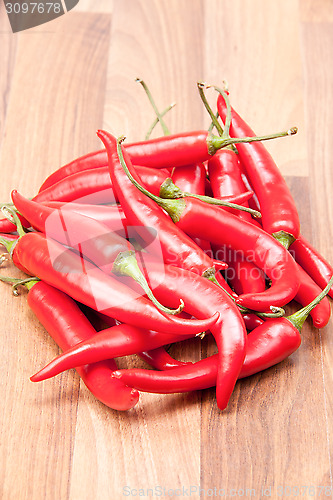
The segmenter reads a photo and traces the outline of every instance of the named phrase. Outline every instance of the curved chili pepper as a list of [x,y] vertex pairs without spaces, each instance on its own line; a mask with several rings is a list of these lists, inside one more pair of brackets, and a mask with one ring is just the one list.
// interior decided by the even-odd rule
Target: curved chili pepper
[[255,263],[272,281],[271,287],[261,293],[255,294],[244,294],[236,299],[237,304],[255,311],[264,312],[268,311],[272,305],[279,307],[284,305],[294,298],[299,287],[299,281],[296,264],[289,252],[270,235],[258,227],[243,221],[229,213],[190,196],[185,199],[164,199],[169,197],[169,187],[173,198],[173,190],[172,181],[165,183],[163,191],[163,198],[156,197],[143,188],[131,174],[124,159],[120,142],[118,148],[119,159],[124,170],[140,192],[147,195],[167,212],[178,227],[191,236],[205,239],[218,245],[226,245],[231,248],[242,251],[245,258]]
[[[286,182],[269,152],[261,142],[254,143],[241,143],[236,145],[242,164],[258,198],[262,214],[262,222],[264,230],[272,235],[287,248],[299,236],[300,226],[299,217],[295,203]],[[236,112],[232,109],[232,117],[230,129],[233,136],[237,137],[254,136],[254,132]],[[217,102],[218,112],[223,121],[226,116],[226,104],[223,97],[219,94]],[[290,134],[295,133],[296,129],[290,129]]]
[[[33,200],[37,202],[52,201],[82,201],[90,203],[110,203],[117,200],[116,195],[112,195],[112,185],[109,172],[108,167],[103,167],[99,169],[87,170],[73,174],[44,190],[35,196]],[[168,173],[157,171],[143,167],[136,167],[142,181],[146,185],[158,194],[159,187],[164,180],[168,177]]]
[[[117,198],[112,187],[108,166],[91,170],[83,171],[79,171],[74,174],[60,180],[56,184],[52,185],[36,195],[32,200],[39,203],[60,202],[78,202],[82,204],[99,204],[116,202]],[[159,194],[159,190],[162,183],[170,174],[161,170],[155,170],[145,167],[138,166],[137,169],[143,183],[157,195]],[[16,232],[16,226],[6,219],[0,219],[0,232],[7,233]],[[20,216],[23,227],[29,227],[28,221]]]
[[184,191],[191,192],[195,194],[205,194],[206,169],[202,163],[197,163],[192,165],[185,165],[174,169],[171,177],[175,185]]
[[[246,357],[238,378],[242,378],[252,375],[268,368],[280,362],[297,350],[301,343],[301,337],[300,333],[304,322],[311,311],[324,298],[333,282],[333,277],[329,285],[307,306],[289,317],[267,320],[248,335]],[[119,370],[113,372],[112,376],[142,391],[156,393],[177,393],[204,389],[214,386],[217,381],[219,361],[217,354],[191,365],[176,368],[163,372],[141,369]]]
[[[143,392],[158,393],[179,393],[210,388],[216,385],[218,368],[218,355],[216,354],[190,365],[176,368],[166,371],[160,371],[139,369],[118,370],[112,373],[112,378],[117,378],[130,386],[134,387]],[[245,359],[238,378],[243,378],[265,370],[281,362],[298,349],[301,343],[300,332],[289,324],[286,318],[268,320],[253,330],[247,337],[247,346]]]
[[[224,149],[217,152],[208,162],[208,173],[214,198],[222,199],[229,195],[240,196],[247,191],[242,178],[239,166],[239,162],[237,154],[231,149]],[[225,206],[224,209],[249,222],[252,222],[258,225],[257,221],[253,219],[248,212],[236,210]],[[245,206],[249,206],[246,199],[243,204]]]
[[170,310],[158,302],[151,291],[147,282],[140,270],[135,257],[135,250],[132,244],[116,232],[110,232],[106,226],[95,220],[80,214],[73,212],[52,209],[25,198],[14,189],[11,195],[14,204],[19,211],[29,222],[33,228],[46,234],[48,238],[52,238],[63,244],[79,251],[81,255],[90,260],[107,274],[113,274],[132,277],[142,288],[157,308],[168,314],[178,314],[183,308],[183,301],[177,310]]
[[[182,166],[174,169],[174,171],[171,177],[175,185],[185,192],[189,192],[194,194],[205,195],[206,169],[202,163],[196,163],[198,164]],[[212,256],[212,250],[210,244],[206,241],[198,238],[194,238],[194,240],[199,247],[206,253]]]
[[[246,339],[246,330],[241,316],[237,308],[229,297],[218,287],[208,280],[194,275],[189,271],[171,266],[166,266],[165,273],[161,272],[159,267],[151,264],[148,271],[150,284],[154,287],[154,291],[157,297],[167,299],[173,304],[175,297],[176,283],[180,286],[185,301],[187,313],[194,314],[199,318],[217,310],[220,314],[219,320],[209,328],[217,342],[219,362],[217,389],[216,393],[218,406],[221,410],[226,407],[244,360]],[[113,337],[106,338],[102,331],[88,342],[84,343],[59,356],[37,374],[32,380],[36,381],[51,377],[71,367],[80,365],[92,360],[104,359],[114,352],[115,346]],[[139,351],[146,350],[140,345]],[[122,350],[125,346],[118,346]],[[205,297],[204,302],[201,297]]]
[[95,334],[94,338],[88,339],[68,349],[31,377],[29,378],[34,382],[45,380],[75,366],[82,366],[87,364],[87,359],[98,361],[131,355],[160,347],[172,342],[178,342],[189,338],[185,335],[177,335],[158,332],[139,328],[125,324],[113,326]]
[[[302,267],[298,265],[298,270],[300,278],[300,286],[298,291],[295,297],[295,301],[304,306],[316,298],[320,293],[321,289],[311,278],[303,269]],[[312,318],[313,324],[316,328],[322,328],[327,325],[331,315],[331,306],[329,301],[327,297],[325,297],[309,312]]]
[[[64,351],[82,341],[90,338],[97,333],[74,301],[68,295],[41,281],[33,282],[33,286],[29,285],[28,305],[59,347]],[[121,383],[115,384],[111,377],[112,371],[118,368],[113,358],[92,364],[75,368],[89,390],[95,397],[109,407],[118,410],[127,410],[135,406],[139,399],[139,394],[137,390],[127,387]]]
[[3,234],[0,236],[0,244],[5,247],[7,253],[2,256],[0,256],[6,259],[9,255],[13,262],[16,267],[23,272],[28,275],[33,276],[26,268],[22,266],[20,262],[18,261],[17,256],[15,251],[15,247],[18,241],[19,237],[19,235]]
[[256,315],[252,313],[248,313],[242,315],[246,328],[248,331],[252,331],[253,330],[264,323],[264,320]]
[[[324,288],[327,284],[329,280],[333,275],[333,268],[325,258],[300,234],[296,241],[290,246],[290,250],[295,259],[306,272],[317,284],[320,288]],[[331,289],[328,294],[329,296],[333,298],[333,289]]]
[[225,275],[227,280],[235,291],[237,295],[249,294],[257,294],[265,291],[266,287],[266,280],[263,271],[240,255],[239,252],[228,252],[229,255],[233,255],[234,258],[228,259],[228,268]]
[[[132,225],[150,227],[157,231],[157,234],[161,244],[164,261],[171,264],[188,269],[200,275],[205,273],[208,277],[215,275],[215,269],[211,258],[207,255],[196,245],[192,239],[177,228],[166,214],[152,201],[143,194],[139,192],[129,179],[123,169],[118,156],[116,139],[108,133],[100,130],[97,134],[105,145],[108,152],[110,173],[113,185],[127,219]],[[126,160],[133,175],[140,184],[139,178],[125,150]]]
[[[220,138],[214,136],[206,131],[194,131],[175,135],[171,135],[139,142],[129,144],[125,146],[131,158],[133,164],[156,168],[167,168],[190,164],[207,160],[212,155],[220,148],[224,146]],[[67,177],[83,170],[93,170],[99,167],[108,165],[108,158],[106,150],[101,150],[85,155],[62,167],[48,177],[44,182],[40,191],[47,189],[56,183]]]
[[140,358],[147,362],[150,365],[156,369],[161,370],[167,370],[175,368],[181,366],[187,365],[190,363],[176,360],[170,356],[170,354],[166,351],[165,347],[162,346],[148,351],[144,351],[138,354]]
[[188,320],[162,314],[150,301],[122,283],[106,274],[95,266],[69,250],[64,251],[64,247],[58,243],[38,233],[31,232],[26,234],[19,239],[14,250],[21,265],[30,271],[32,275],[37,276],[47,283],[70,295],[74,299],[96,310],[102,311],[106,314],[121,321],[141,327],[150,328],[162,332],[187,334],[191,336],[196,333],[204,331],[217,321],[218,313],[213,317],[203,320]]
[[[238,157],[234,151],[230,149],[225,149],[215,154],[208,163],[208,172],[210,179],[214,197],[219,198],[231,193],[236,194],[242,193],[246,189],[241,176]],[[229,269],[226,275],[227,280],[230,281],[237,294],[250,293],[256,293],[264,291],[266,287],[265,280],[265,276],[259,268],[251,262],[247,261],[239,252],[231,252],[229,251],[224,253],[229,257],[227,262]],[[258,225],[258,223],[253,219],[249,213],[235,210],[225,207],[224,209],[245,221]],[[220,251],[220,249],[215,248],[215,251]]]

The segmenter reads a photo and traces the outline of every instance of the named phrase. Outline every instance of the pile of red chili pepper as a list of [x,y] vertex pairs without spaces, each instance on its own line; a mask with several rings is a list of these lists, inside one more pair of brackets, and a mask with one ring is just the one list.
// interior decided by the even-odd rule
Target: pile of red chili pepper
[[[329,321],[331,309],[327,294],[332,297],[333,268],[301,234],[297,208],[285,181],[263,141],[296,134],[297,128],[259,138],[230,105],[228,91],[216,87],[217,113],[212,110],[206,98],[204,83],[198,83],[199,93],[212,121],[210,129],[171,135],[162,118],[169,109],[159,112],[145,83],[141,81],[157,116],[149,132],[160,122],[165,133],[162,137],[131,143],[102,130],[96,132],[103,145],[101,150],[87,154],[58,169],[47,178],[34,198],[28,199],[13,189],[12,202],[1,209],[5,217],[0,222],[0,243],[7,250],[1,257],[1,263],[9,259],[27,276],[19,280],[1,275],[1,280],[12,284],[14,293],[26,286],[29,306],[63,352],[30,378],[34,382],[45,380],[74,367],[94,396],[112,409],[129,410],[139,401],[139,391],[155,393],[176,393],[215,387],[218,407],[223,410],[227,405],[237,380],[266,369],[284,360],[301,345],[301,327],[309,314],[316,329],[324,327]],[[210,335],[216,345],[216,354],[194,363],[175,359],[167,352],[170,346],[194,337],[198,343],[206,335]],[[115,359],[136,354],[150,365],[150,369],[118,369]],[[287,317],[284,308],[295,300],[302,308]]]

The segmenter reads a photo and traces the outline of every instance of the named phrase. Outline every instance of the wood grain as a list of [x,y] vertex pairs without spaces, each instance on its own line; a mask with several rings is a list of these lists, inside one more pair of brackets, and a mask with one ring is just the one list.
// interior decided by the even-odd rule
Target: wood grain
[[[102,103],[104,99],[105,81],[105,66],[107,57],[110,23],[110,17],[102,15],[87,15],[73,12],[50,22],[53,31],[45,32],[44,26],[23,32],[17,37],[17,53],[9,100],[6,127],[6,136],[2,146],[0,166],[3,177],[1,200],[7,200],[10,192],[2,190],[6,186],[15,186],[29,196],[38,189],[44,177],[63,164],[72,160],[79,155],[84,154],[99,147],[100,142],[96,136],[96,131],[102,124]],[[28,177],[21,172],[29,172]]]
[[299,133],[290,140],[280,139],[265,143],[284,175],[307,175],[306,152],[306,136],[304,128],[304,95],[302,91],[302,64],[300,56],[299,35],[298,23],[294,21],[298,18],[298,0],[280,2],[255,0],[237,0],[232,2],[217,0],[204,1],[205,11],[205,69],[204,80],[219,86],[224,79],[229,83],[231,103],[258,135],[262,135],[284,130],[294,126],[299,127]]
[[[141,140],[155,117],[137,77],[145,79],[160,110],[176,100],[176,107],[165,117],[171,132],[205,128],[210,123],[195,86],[199,79],[215,85],[228,79],[233,105],[259,135],[296,125],[300,128],[297,136],[265,143],[285,176],[299,208],[303,234],[333,263],[331,136],[333,125],[332,80],[333,21],[331,0],[281,0],[234,0],[139,0],[103,1],[81,0],[73,11],[46,25],[13,36],[3,9],[0,13],[0,158],[1,188],[0,199],[6,200],[14,187],[31,196],[49,173],[77,156],[101,147],[95,133],[101,125],[117,135],[125,134],[128,141]],[[35,500],[120,499],[127,496],[155,497],[157,491],[180,496],[197,500],[212,497],[294,498],[281,488],[311,486],[316,489],[303,492],[302,498],[332,498],[324,492],[332,488],[333,395],[332,322],[319,332],[308,320],[304,326],[300,349],[280,365],[238,382],[226,412],[217,411],[214,388],[196,393],[168,396],[141,394],[138,406],[127,412],[116,412],[95,400],[73,370],[39,384],[30,383],[29,376],[59,352],[27,307],[25,293],[14,299],[9,286],[1,286],[1,344],[2,374],[0,385],[3,409],[0,431],[0,497],[5,500]],[[179,359],[195,361],[217,350],[209,337],[187,341],[173,348],[171,353]],[[118,359],[120,367],[147,366],[135,356]],[[22,275],[8,263],[1,271],[2,275]],[[216,93],[207,89],[208,101],[215,105]],[[299,305],[292,303],[287,311],[294,311]],[[320,495],[319,485],[329,488]],[[157,126],[154,136],[162,134]]]
[[[7,103],[4,136],[1,147],[0,171],[2,176],[1,199],[8,199],[10,190],[15,186],[27,194],[34,193],[47,174],[58,165],[98,146],[94,130],[101,124],[105,85],[105,69],[107,57],[110,18],[93,14],[85,15],[74,13],[51,23],[55,31],[40,34],[39,29],[13,36],[9,33],[1,35],[5,47],[17,42],[16,59],[8,60],[8,75],[12,74],[10,85],[6,92],[6,73],[2,72],[1,84]],[[25,295],[14,300],[10,287],[3,286],[2,295],[1,329],[4,337],[1,347],[2,365],[6,373],[1,382],[1,392],[4,403],[3,420],[5,424],[1,429],[1,445],[6,454],[1,454],[1,498],[20,498],[68,498],[79,389],[79,380],[70,373],[51,382],[48,386],[34,385],[29,382],[29,376],[59,351],[27,308]],[[10,276],[15,273],[11,266],[5,273]]]

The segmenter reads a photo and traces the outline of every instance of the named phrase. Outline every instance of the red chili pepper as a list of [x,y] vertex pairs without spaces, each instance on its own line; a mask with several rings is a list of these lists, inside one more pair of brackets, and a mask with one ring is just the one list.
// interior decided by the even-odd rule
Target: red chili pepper
[[264,320],[256,315],[252,313],[248,313],[242,315],[246,328],[248,331],[252,331],[253,330],[264,323]]
[[228,268],[225,274],[227,280],[235,291],[237,295],[249,294],[257,294],[265,291],[266,287],[266,283],[265,276],[262,270],[252,263],[247,260],[238,252],[227,252],[227,254],[232,255],[232,259],[228,259]]
[[171,177],[175,185],[184,191],[191,192],[195,194],[205,194],[205,190],[206,170],[203,163],[197,163],[192,165],[187,165],[176,168],[174,170]]
[[[129,179],[123,169],[118,156],[116,139],[108,133],[103,131],[99,131],[98,135],[105,145],[107,149],[109,158],[109,165],[112,182],[126,217],[132,226],[143,226],[152,228],[156,231],[161,244],[164,261],[168,263],[188,269],[200,275],[206,273],[207,277],[214,276],[215,272],[212,259],[201,250],[193,241],[193,240],[176,227],[167,215],[152,201],[143,194],[139,192]],[[124,151],[127,163],[136,179],[141,182],[131,163],[126,151]]]
[[168,314],[178,314],[183,308],[183,304],[176,310],[170,310],[158,302],[152,292],[138,265],[135,255],[135,250],[132,244],[119,234],[108,229],[104,224],[78,213],[66,210],[57,210],[47,207],[25,198],[13,189],[12,194],[13,202],[17,209],[29,222],[35,230],[45,233],[49,237],[79,252],[83,257],[87,258],[107,274],[113,274],[132,277],[142,288],[158,309]]
[[[158,393],[178,393],[209,388],[216,385],[218,365],[218,356],[216,354],[187,366],[175,368],[171,370],[161,372],[153,370],[138,369],[118,370],[112,373],[112,378],[117,378],[126,384],[143,392]],[[247,340],[246,356],[238,378],[240,379],[262,371],[281,362],[297,350],[301,343],[301,337],[297,329],[288,324],[285,318],[273,320],[268,320],[249,334]]]
[[47,283],[70,295],[73,299],[114,318],[138,326],[150,328],[162,332],[187,334],[191,336],[196,333],[204,331],[217,321],[218,313],[208,319],[202,320],[188,320],[162,314],[150,301],[114,278],[105,274],[98,268],[70,250],[64,251],[64,247],[56,242],[38,233],[30,232],[21,237],[17,243],[14,250],[21,265],[29,270],[31,274],[37,276]]
[[154,349],[153,349],[139,353],[139,357],[145,361],[150,365],[156,369],[161,370],[167,370],[175,368],[181,366],[187,365],[190,363],[176,360],[165,350],[165,347],[159,347]]
[[[239,166],[239,162],[237,154],[231,149],[224,149],[217,152],[208,162],[208,173],[214,197],[219,198],[225,197],[227,195],[233,195],[242,193],[246,191],[246,188],[243,182]],[[250,214],[225,207],[226,210],[248,221],[252,218]]]
[[63,354],[57,357],[47,365],[30,378],[34,382],[45,380],[75,366],[82,366],[87,364],[86,359],[102,360],[115,358],[138,353],[157,348],[172,342],[178,342],[189,338],[185,335],[164,334],[154,331],[147,330],[124,324],[114,326],[96,333],[93,338],[83,341],[75,346],[66,350]]
[[[194,275],[189,271],[171,266],[166,266],[165,273],[161,272],[160,268],[151,264],[149,268],[149,281],[158,297],[163,297],[165,301],[169,300],[172,305],[175,299],[176,283],[180,286],[186,305],[186,311],[199,317],[203,317],[217,310],[220,314],[220,318],[210,329],[217,343],[219,362],[217,390],[217,404],[222,410],[226,406],[244,360],[246,339],[246,330],[241,316],[237,308],[222,290],[208,280]],[[110,356],[114,357],[115,347],[114,337],[106,337],[102,332],[89,341],[68,351],[54,360],[46,367],[33,377],[33,381],[38,381],[55,375],[71,367],[100,359]],[[124,346],[118,345],[118,349],[123,352]],[[146,350],[140,345],[139,351]],[[204,302],[201,297],[205,297]]]
[[52,209],[60,210],[63,212],[74,212],[90,218],[103,224],[111,231],[116,232],[121,235],[127,237],[127,232],[128,222],[120,205],[114,205],[110,206],[106,205],[98,205],[81,203],[71,202],[60,202],[54,201],[52,202],[44,202],[43,205]]
[[[171,177],[175,185],[182,190],[182,191],[200,195],[205,195],[206,169],[202,163],[196,163],[198,164],[182,166],[175,169]],[[206,253],[212,257],[212,250],[209,242],[198,238],[194,238],[195,243]]]
[[[267,320],[248,335],[246,357],[238,378],[243,378],[268,368],[280,362],[297,350],[301,343],[301,337],[300,332],[303,324],[311,310],[323,297],[330,287],[327,287],[316,299],[307,306],[289,317],[271,320]],[[218,356],[214,355],[191,365],[176,368],[163,372],[141,369],[119,370],[114,372],[112,376],[117,378],[141,391],[160,393],[168,393],[185,392],[213,387],[217,383],[218,365]]]
[[19,235],[3,234],[2,234],[0,238],[0,244],[6,248],[7,253],[0,257],[8,258],[8,254],[9,254],[15,266],[20,270],[26,274],[32,276],[32,275],[27,269],[23,267],[19,261],[18,261],[16,253],[14,250],[17,242],[19,238]]
[[[219,198],[228,194],[238,194],[244,192],[245,188],[241,175],[237,156],[233,150],[229,149],[225,149],[215,154],[208,163],[208,170],[214,197]],[[229,257],[227,261],[229,269],[226,274],[226,278],[231,284],[238,295],[246,293],[258,293],[264,291],[266,287],[265,282],[265,277],[261,270],[251,262],[247,261],[240,252],[223,251],[222,254]],[[235,210],[225,207],[224,209],[245,221],[258,225],[249,213]],[[221,249],[215,247],[214,251],[221,255]]]
[[[240,160],[242,164],[258,198],[262,214],[262,220],[263,228],[277,239],[288,248],[291,243],[298,237],[300,229],[300,225],[297,208],[285,181],[282,175],[269,152],[261,142],[254,143],[240,143],[236,145],[239,155]],[[255,136],[254,132],[236,112],[232,109],[232,117],[230,129],[232,136],[239,138],[247,136]],[[217,101],[218,112],[223,121],[226,116],[226,102],[220,94]],[[297,129],[290,129],[290,134],[296,133]]]
[[[272,305],[279,307],[284,305],[294,298],[299,287],[299,280],[296,265],[288,251],[271,236],[259,228],[249,223],[243,221],[229,213],[191,197],[179,200],[159,198],[148,192],[136,181],[129,170],[123,156],[121,145],[119,142],[118,147],[119,158],[124,169],[131,180],[139,190],[161,206],[172,218],[177,226],[190,236],[202,238],[218,245],[225,245],[236,250],[241,250],[245,258],[255,263],[272,280],[272,286],[260,294],[246,294],[235,299],[239,305],[256,311],[263,312],[269,311]],[[169,197],[169,189],[170,183],[164,185],[163,198]],[[171,185],[171,195],[173,198],[173,189]]]
[[[101,167],[103,168],[78,172],[61,180],[57,183],[44,190],[35,196],[33,200],[37,202],[54,201],[77,201],[87,203],[111,203],[118,200],[113,190],[108,167]],[[158,194],[159,188],[162,182],[168,177],[168,173],[157,171],[143,167],[135,167],[143,183]]]
[[[167,168],[205,161],[221,147],[224,146],[219,138],[210,134],[206,131],[195,131],[175,135],[171,135],[155,139],[128,144],[126,148],[132,160],[133,164],[156,168]],[[62,167],[48,177],[43,184],[40,191],[47,189],[56,183],[67,177],[83,170],[89,170],[108,165],[108,158],[106,150],[100,150],[85,155]]]
[[[299,303],[300,305],[305,306],[319,295],[321,291],[321,289],[311,278],[303,269],[302,267],[298,265],[298,270],[300,278],[300,286],[298,291],[295,297],[295,301]],[[329,300],[325,296],[315,308],[311,310],[310,314],[312,318],[313,324],[316,328],[322,328],[327,325],[331,315],[331,306]]]
[[[208,172],[214,197],[219,198],[226,195],[233,194],[240,194],[246,190],[242,177],[239,165],[240,163],[237,155],[232,147],[218,151],[208,162]],[[230,282],[237,294],[252,293],[258,293],[264,291],[266,287],[265,277],[261,270],[251,262],[247,261],[240,252],[226,252],[229,257],[228,262],[229,269],[226,274],[226,278]],[[229,133],[231,114],[231,110],[228,95],[221,91],[225,100],[228,111],[223,131],[219,125],[207,101],[202,88],[198,89],[205,105],[217,126],[219,126],[222,137],[226,139],[229,138]],[[223,208],[243,220],[259,226],[259,223],[247,212],[230,209],[227,207]],[[243,205],[249,207],[248,202]]]
[[[29,285],[28,304],[39,320],[60,348],[64,351],[72,347],[78,343],[94,336],[96,331],[74,301],[67,295],[40,280]],[[133,407],[138,402],[139,394],[137,390],[127,387],[119,381],[115,384],[115,379],[111,379],[112,372],[117,369],[116,363],[112,358],[97,363],[76,367],[78,373],[92,394],[99,400],[111,408],[118,410],[127,410]]]
[[[301,235],[300,235],[294,243],[290,246],[290,250],[295,259],[306,272],[317,284],[320,288],[324,288],[327,284],[329,280],[333,275],[333,268],[325,258]],[[329,296],[333,298],[333,289],[331,289],[328,294]]]

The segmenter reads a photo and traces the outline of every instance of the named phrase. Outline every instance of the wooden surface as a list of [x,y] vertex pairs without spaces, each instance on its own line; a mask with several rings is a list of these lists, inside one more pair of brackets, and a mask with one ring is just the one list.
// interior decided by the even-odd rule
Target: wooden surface
[[[148,83],[161,109],[176,100],[177,106],[168,114],[167,123],[173,132],[206,127],[209,122],[198,95],[195,83],[200,80],[219,85],[225,78],[229,83],[233,105],[258,134],[299,126],[298,136],[266,143],[287,179],[300,211],[303,234],[333,263],[332,157],[333,103],[333,9],[331,0],[234,0],[81,0],[74,10],[48,24],[13,36],[1,2],[0,9],[0,200],[7,201],[13,187],[31,197],[49,173],[79,155],[101,147],[94,131],[103,126],[117,135],[125,134],[129,140],[141,140],[154,117],[141,87],[134,80],[139,76]],[[215,497],[290,498],[329,498],[332,485],[333,399],[333,350],[332,323],[319,332],[308,321],[303,330],[301,348],[285,362],[258,375],[238,382],[227,410],[222,413],[216,407],[214,389],[192,394],[162,396],[143,394],[137,406],[126,414],[110,410],[92,397],[73,370],[41,384],[30,383],[29,376],[60,352],[25,304],[26,295],[14,298],[9,287],[1,286],[1,389],[2,413],[0,433],[0,496],[2,500],[116,499],[138,497],[176,496],[195,499]],[[205,340],[201,345],[190,341],[173,353],[183,359],[196,360],[208,353]],[[0,272],[9,275],[20,275],[9,265]],[[133,358],[122,361],[122,366],[140,365]]]

